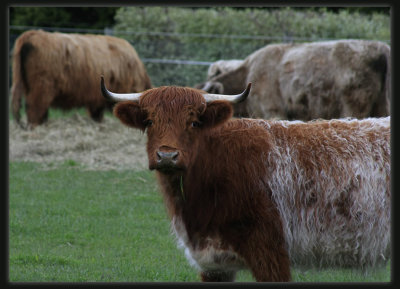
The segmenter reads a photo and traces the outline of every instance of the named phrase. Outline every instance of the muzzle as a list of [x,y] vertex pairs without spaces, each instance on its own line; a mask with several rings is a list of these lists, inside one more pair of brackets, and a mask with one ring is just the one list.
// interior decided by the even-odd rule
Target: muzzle
[[150,165],[150,169],[155,169],[164,173],[171,173],[178,170],[183,170],[183,168],[181,164],[180,163],[180,154],[178,150],[167,147],[161,147],[156,151],[155,156],[155,161],[153,161]]

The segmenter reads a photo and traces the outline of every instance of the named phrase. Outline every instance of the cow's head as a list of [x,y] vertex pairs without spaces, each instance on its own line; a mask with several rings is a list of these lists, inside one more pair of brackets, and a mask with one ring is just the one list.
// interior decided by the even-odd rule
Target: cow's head
[[233,111],[232,104],[242,101],[248,96],[251,84],[249,84],[243,93],[236,95],[222,95],[208,94],[196,89],[190,88],[167,86],[150,89],[142,93],[119,94],[108,91],[103,83],[105,79],[101,78],[101,88],[103,96],[109,100],[118,102],[115,106],[113,112],[124,124],[147,132],[148,137],[147,150],[150,170],[155,169],[163,173],[172,173],[186,170],[197,156],[199,142],[204,133],[228,120],[232,115]]
[[195,87],[209,93],[216,94],[223,94],[224,92],[224,87],[222,83],[217,81],[206,81],[206,82],[196,85]]

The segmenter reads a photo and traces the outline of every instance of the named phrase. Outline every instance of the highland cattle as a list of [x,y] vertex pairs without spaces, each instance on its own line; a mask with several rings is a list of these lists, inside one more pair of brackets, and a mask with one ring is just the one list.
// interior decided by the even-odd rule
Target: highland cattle
[[211,93],[236,94],[243,90],[248,82],[253,82],[252,93],[246,101],[235,105],[235,116],[270,119],[297,120],[327,119],[349,117],[359,118],[388,116],[390,112],[390,46],[382,42],[361,40],[337,40],[332,41],[296,44],[273,44],[265,46],[251,54],[236,68],[217,75],[195,87]]
[[115,94],[105,87],[103,78],[100,86],[104,97],[117,103],[114,107],[114,115],[126,125],[146,132],[149,169],[155,171],[171,222],[172,228],[190,263],[199,270],[202,281],[233,281],[238,270],[249,269],[256,280],[274,282],[291,280],[290,265],[333,266],[364,268],[373,267],[385,264],[390,257],[390,117],[383,118],[322,120],[308,122],[253,119],[232,119],[233,103],[243,102],[249,93],[250,85],[239,95],[215,95],[191,88],[175,87],[158,87],[139,93]]
[[20,35],[16,40],[13,51],[12,73],[12,112],[15,120],[20,124],[20,109],[24,95],[28,126],[33,127],[41,124],[47,120],[49,107],[53,107],[67,110],[73,108],[86,107],[92,119],[98,121],[102,120],[104,108],[111,106],[103,98],[99,89],[98,82],[100,75],[105,75],[108,80],[108,85],[116,91],[142,91],[151,87],[151,82],[144,66],[134,48],[125,40],[116,37],[100,35],[82,34],[51,33],[40,30],[30,30]]

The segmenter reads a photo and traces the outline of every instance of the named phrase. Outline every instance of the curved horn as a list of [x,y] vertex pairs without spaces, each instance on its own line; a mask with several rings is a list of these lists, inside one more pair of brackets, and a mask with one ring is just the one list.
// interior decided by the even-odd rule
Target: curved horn
[[105,86],[104,82],[104,78],[105,77],[101,76],[101,90],[103,97],[110,101],[112,101],[116,102],[128,100],[135,101],[139,101],[139,98],[142,93],[114,93],[109,91]]
[[206,100],[206,102],[211,102],[217,100],[226,100],[232,103],[237,103],[241,102],[245,100],[249,94],[251,86],[252,83],[248,83],[247,87],[246,88],[242,93],[235,95],[212,94],[206,94],[208,93],[203,94],[203,95]]

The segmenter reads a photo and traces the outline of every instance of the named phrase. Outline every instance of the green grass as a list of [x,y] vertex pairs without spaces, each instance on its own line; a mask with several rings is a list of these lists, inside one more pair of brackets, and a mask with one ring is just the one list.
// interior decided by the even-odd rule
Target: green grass
[[[96,281],[101,282],[162,282],[199,281],[197,273],[187,262],[182,251],[176,247],[174,238],[170,232],[169,221],[152,172],[146,171],[85,171],[75,161],[67,161],[51,170],[37,163],[11,162],[9,168],[9,281],[14,282],[35,282],[39,281],[74,282]],[[390,264],[386,268],[365,274],[357,271],[345,270],[292,270],[293,282],[390,282]],[[248,270],[238,273],[237,282],[250,282],[254,281]]]
[[40,165],[29,163],[10,163],[9,197],[10,231],[10,281],[138,281],[192,280],[196,279],[196,273],[187,265],[183,255],[176,247],[169,231],[169,224],[161,198],[157,191],[153,175],[149,172],[126,172],[109,171],[105,172],[83,171],[75,168],[75,163],[65,162],[63,166],[53,170],[43,170]]

